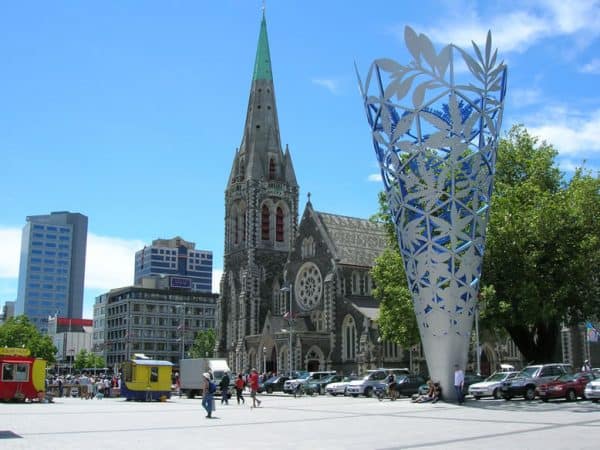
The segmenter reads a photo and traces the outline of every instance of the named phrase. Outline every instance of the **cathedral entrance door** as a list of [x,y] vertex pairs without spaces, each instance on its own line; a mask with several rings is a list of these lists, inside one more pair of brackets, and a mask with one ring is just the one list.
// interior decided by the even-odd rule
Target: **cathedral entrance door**
[[307,361],[307,371],[312,372],[319,371],[319,368],[320,364],[319,360],[313,359]]

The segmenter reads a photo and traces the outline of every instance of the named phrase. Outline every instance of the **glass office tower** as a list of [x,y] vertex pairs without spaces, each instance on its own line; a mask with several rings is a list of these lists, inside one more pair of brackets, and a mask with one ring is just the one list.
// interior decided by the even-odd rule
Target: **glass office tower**
[[48,215],[30,216],[26,218],[27,224],[23,227],[18,292],[15,314],[24,314],[43,332],[47,331],[48,317],[56,315],[63,317],[82,318],[88,218],[80,213],[71,213],[67,211],[53,212]]

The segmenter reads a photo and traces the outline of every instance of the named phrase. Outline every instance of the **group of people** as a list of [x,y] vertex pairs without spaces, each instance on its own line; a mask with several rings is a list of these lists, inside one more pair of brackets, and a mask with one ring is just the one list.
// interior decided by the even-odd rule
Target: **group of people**
[[[52,379],[46,379],[46,391],[49,392],[50,388],[54,388],[55,395],[62,398],[65,394],[65,386],[76,387],[78,390],[78,395],[80,399],[90,399],[94,398],[101,399],[105,396],[110,397],[111,389],[120,388],[120,378],[115,376],[112,377],[103,375],[99,376],[94,376],[87,373],[83,373],[75,376],[57,376]],[[73,391],[67,391],[68,394]]]
[[[245,404],[245,400],[243,394],[245,387],[249,385],[252,402],[251,408],[261,407],[262,401],[257,398],[259,386],[259,375],[256,369],[252,369],[249,375],[245,377],[240,373],[238,374],[234,384],[236,392],[237,404]],[[212,413],[215,409],[215,401],[214,397],[217,387],[214,381],[212,373],[210,371],[203,374],[204,382],[202,392],[202,405],[207,413],[206,418],[212,418]],[[230,379],[228,374],[225,374],[218,385],[221,390],[221,404],[228,404],[230,396]]]

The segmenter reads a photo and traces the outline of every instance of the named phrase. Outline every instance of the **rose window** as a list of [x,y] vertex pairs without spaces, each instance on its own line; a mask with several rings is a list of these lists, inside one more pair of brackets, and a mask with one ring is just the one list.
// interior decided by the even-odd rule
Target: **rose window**
[[314,263],[308,262],[301,267],[296,277],[295,290],[296,299],[301,307],[306,310],[310,310],[316,307],[321,297],[322,289],[322,277],[318,268]]

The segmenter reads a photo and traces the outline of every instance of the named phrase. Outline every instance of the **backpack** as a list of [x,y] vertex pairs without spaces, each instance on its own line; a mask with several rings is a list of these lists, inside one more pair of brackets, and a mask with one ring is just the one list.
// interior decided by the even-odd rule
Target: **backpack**
[[208,392],[211,393],[211,394],[216,392],[217,388],[216,384],[214,382],[210,381],[209,380],[209,385]]

